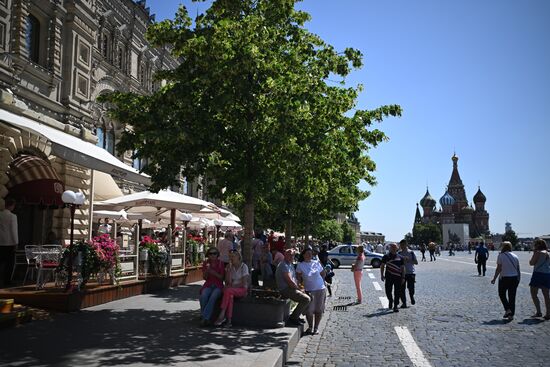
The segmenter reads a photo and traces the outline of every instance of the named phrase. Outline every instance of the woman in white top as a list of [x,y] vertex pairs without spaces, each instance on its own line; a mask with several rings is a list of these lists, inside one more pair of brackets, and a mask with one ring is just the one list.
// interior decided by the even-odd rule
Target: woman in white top
[[226,326],[231,328],[231,322],[233,311],[233,302],[234,298],[240,298],[247,295],[249,282],[249,271],[247,265],[243,263],[240,253],[234,250],[230,251],[230,262],[225,271],[226,276],[225,280],[226,284],[223,291],[223,296],[220,308],[221,310],[217,320],[214,324],[215,326],[219,326],[227,320]]
[[364,247],[361,245],[357,247],[357,256],[354,264],[352,264],[352,269],[357,295],[357,299],[356,304],[362,304],[362,294],[361,283],[364,264],[365,262]]
[[498,276],[500,275],[498,286],[498,291],[500,299],[505,310],[504,319],[513,320],[515,312],[515,301],[517,288],[520,280],[520,267],[518,257],[512,253],[512,244],[506,240],[502,245],[501,253],[498,255],[497,262],[497,267],[491,283],[494,284]]
[[306,317],[308,324],[308,328],[305,333],[308,334],[317,334],[319,325],[325,308],[326,290],[324,278],[326,273],[319,261],[313,259],[313,252],[311,248],[306,248],[302,254],[304,261],[300,262],[296,269],[297,278],[299,283],[303,283],[305,290],[311,298],[311,301],[306,312]]

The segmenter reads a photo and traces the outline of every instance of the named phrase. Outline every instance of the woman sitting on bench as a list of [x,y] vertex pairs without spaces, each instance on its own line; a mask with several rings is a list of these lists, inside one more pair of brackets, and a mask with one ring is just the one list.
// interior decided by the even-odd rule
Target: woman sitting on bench
[[247,265],[243,263],[240,253],[234,250],[230,251],[230,262],[225,271],[226,277],[226,284],[223,293],[223,297],[221,305],[221,310],[218,318],[214,325],[218,326],[222,325],[227,320],[226,326],[231,328],[231,322],[233,311],[233,301],[235,297],[240,298],[246,296],[247,294],[249,282],[249,271]]

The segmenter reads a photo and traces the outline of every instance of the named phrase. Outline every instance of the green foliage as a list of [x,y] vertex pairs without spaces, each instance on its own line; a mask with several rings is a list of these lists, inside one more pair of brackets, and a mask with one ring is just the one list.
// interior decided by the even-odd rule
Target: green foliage
[[355,232],[351,226],[346,222],[348,221],[344,221],[341,225],[342,230],[343,234],[343,242],[346,243],[354,243],[355,241]]
[[416,245],[426,244],[426,245],[430,242],[434,242],[440,244],[442,240],[442,236],[440,228],[437,224],[433,224],[415,224],[413,228],[413,237],[412,242],[408,242]]
[[216,0],[207,12],[196,17],[194,27],[185,7],[180,8],[174,20],[166,20],[151,26],[147,32],[148,39],[157,46],[169,45],[172,53],[182,62],[176,69],[159,72],[156,77],[166,81],[165,87],[149,96],[140,96],[129,93],[116,92],[100,97],[112,106],[110,113],[113,118],[132,127],[124,130],[117,148],[121,151],[136,151],[136,158],[146,158],[149,163],[142,171],[152,176],[153,191],[175,184],[176,167],[181,167],[181,173],[188,178],[204,173],[209,180],[208,193],[221,196],[234,195],[240,197],[246,231],[245,241],[249,241],[254,227],[254,206],[267,203],[268,212],[278,214],[261,216],[265,222],[285,220],[302,221],[304,229],[338,212],[352,212],[368,194],[357,187],[362,179],[373,186],[375,165],[367,154],[368,150],[387,139],[383,132],[372,128],[372,124],[388,116],[400,116],[402,109],[398,105],[383,106],[372,111],[358,110],[351,114],[362,86],[345,87],[345,77],[355,68],[362,67],[362,53],[350,47],[340,52],[303,27],[310,15],[293,9],[297,0],[246,0],[238,1]]
[[[73,271],[79,270],[82,280],[81,287],[83,287],[89,280],[91,276],[98,273],[101,267],[101,262],[99,257],[92,244],[87,241],[81,240],[80,241],[74,242],[73,245],[66,248],[63,252],[60,264],[56,270],[58,272],[68,271],[69,258],[72,257],[72,263]],[[82,261],[78,270],[78,260]],[[79,258],[79,252],[81,257],[80,260]]]
[[312,233],[314,237],[324,242],[331,240],[337,242],[343,242],[343,232],[342,227],[338,224],[336,220],[323,220],[312,229]]
[[518,243],[518,238],[514,230],[508,230],[502,237],[502,241],[508,241],[512,244],[512,248],[516,248],[516,246]]

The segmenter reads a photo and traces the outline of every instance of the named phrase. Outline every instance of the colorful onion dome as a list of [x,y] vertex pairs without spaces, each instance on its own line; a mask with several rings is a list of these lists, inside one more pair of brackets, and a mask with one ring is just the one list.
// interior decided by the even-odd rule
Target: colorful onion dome
[[440,198],[439,202],[442,207],[446,206],[450,206],[454,204],[455,203],[455,199],[446,191],[444,195]]
[[479,203],[482,202],[482,203],[486,202],[486,198],[484,194],[481,191],[479,187],[477,192],[474,196],[473,198],[475,203]]
[[436,205],[436,201],[430,194],[428,188],[424,196],[420,201],[420,205],[423,207],[428,207],[432,208]]

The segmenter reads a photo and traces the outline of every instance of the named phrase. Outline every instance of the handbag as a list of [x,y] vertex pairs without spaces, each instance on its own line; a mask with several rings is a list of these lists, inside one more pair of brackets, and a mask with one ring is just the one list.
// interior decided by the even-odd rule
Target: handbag
[[351,267],[351,272],[354,272],[355,270],[356,265],[354,264],[352,264]]

